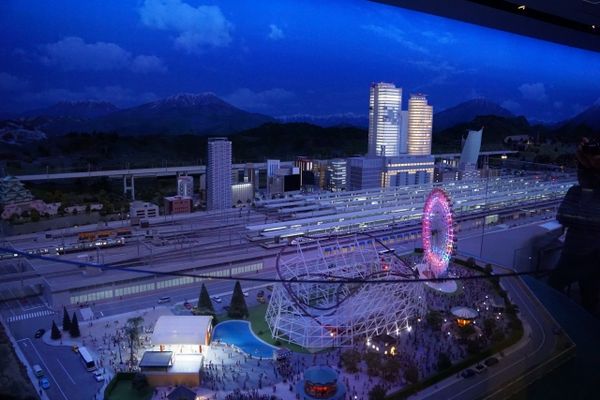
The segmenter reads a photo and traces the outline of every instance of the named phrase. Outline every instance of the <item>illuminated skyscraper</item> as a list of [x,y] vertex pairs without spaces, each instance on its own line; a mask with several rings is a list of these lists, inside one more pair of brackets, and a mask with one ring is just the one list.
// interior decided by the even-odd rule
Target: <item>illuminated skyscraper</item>
[[207,206],[207,210],[211,210],[228,209],[232,207],[232,151],[231,142],[226,138],[222,137],[208,138],[208,160],[206,174]]
[[397,156],[400,151],[401,117],[402,89],[390,83],[373,83],[370,88],[368,150],[368,156]]
[[411,95],[408,104],[408,155],[431,155],[432,128],[433,110],[432,106],[428,105],[426,96],[421,94]]

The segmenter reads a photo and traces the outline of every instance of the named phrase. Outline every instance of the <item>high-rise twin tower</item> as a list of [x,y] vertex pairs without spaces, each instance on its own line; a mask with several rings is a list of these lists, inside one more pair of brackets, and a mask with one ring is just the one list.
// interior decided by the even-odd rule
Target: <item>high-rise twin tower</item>
[[433,110],[432,106],[428,105],[426,97],[421,94],[414,94],[409,97],[407,111],[402,111],[402,89],[390,83],[372,83],[370,89],[368,147],[368,156],[376,156],[395,157],[401,155],[431,155],[431,145]]

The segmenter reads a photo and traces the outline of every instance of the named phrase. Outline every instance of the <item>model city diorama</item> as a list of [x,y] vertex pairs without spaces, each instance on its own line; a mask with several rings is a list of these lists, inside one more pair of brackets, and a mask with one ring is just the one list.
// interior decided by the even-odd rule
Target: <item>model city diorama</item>
[[[597,314],[598,288],[595,260],[598,216],[593,206],[600,166],[597,54],[412,11],[382,2],[272,2],[173,0],[104,3],[61,0],[65,4],[14,2],[0,8],[4,37],[0,50],[8,61],[0,70],[0,302],[0,398],[58,400],[300,400],[462,399],[533,397],[587,398],[595,369],[580,367],[597,355],[581,310],[544,284],[564,292]],[[582,385],[553,383],[556,376],[577,376]],[[520,5],[515,18],[529,18],[538,11]]]
[[[369,155],[348,159],[348,169],[360,171],[356,191],[301,194],[256,201],[255,207],[237,210],[231,178],[231,142],[224,138],[209,138],[207,173],[207,213],[201,212],[203,222],[184,226],[187,220],[161,220],[157,209],[142,203],[131,210],[132,222],[143,217],[138,226],[127,227],[117,222],[95,230],[85,226],[67,233],[78,243],[65,242],[65,233],[46,233],[46,238],[62,240],[57,247],[47,246],[34,251],[9,247],[2,257],[8,262],[23,256],[48,277],[46,294],[54,304],[54,311],[42,311],[50,316],[51,325],[38,330],[35,336],[54,348],[72,350],[99,384],[98,395],[110,399],[120,395],[143,398],[268,399],[375,399],[391,396],[402,398],[421,390],[436,388],[439,381],[471,382],[471,378],[497,365],[514,365],[514,359],[503,362],[504,350],[522,341],[525,329],[511,300],[520,289],[509,292],[501,276],[512,271],[456,254],[458,228],[464,232],[521,216],[521,208],[533,204],[538,211],[525,217],[545,217],[554,210],[537,207],[540,202],[556,202],[573,182],[570,174],[556,175],[477,179],[482,130],[470,132],[460,157],[463,180],[431,185],[434,158],[431,154],[432,109],[423,95],[411,96],[408,112],[401,111],[401,89],[391,84],[377,83],[370,85]],[[181,216],[191,213],[188,198],[193,179],[179,178],[182,197],[170,199],[168,210],[185,209]],[[40,392],[52,390],[53,368],[34,364]],[[170,291],[156,301],[153,290],[197,287],[202,286],[180,303],[171,298],[177,293]],[[217,283],[234,283],[233,292],[215,292]],[[267,174],[280,169],[278,160],[266,162]],[[239,258],[217,264],[214,260],[228,253]],[[247,237],[232,240],[232,232],[245,229]],[[129,258],[118,249],[130,247],[138,257]],[[9,323],[19,322],[28,316],[9,316]],[[369,167],[381,178],[370,183]],[[530,195],[515,199],[513,195],[526,189]],[[134,195],[133,178],[129,187],[125,178],[125,189]],[[491,215],[484,213],[491,208],[507,212]],[[230,296],[230,306],[214,307]],[[455,214],[452,197],[456,197],[460,210]],[[62,311],[62,325],[54,317]],[[515,350],[506,351],[514,357],[521,357]],[[9,179],[10,187],[24,189]],[[486,223],[478,225],[483,211]],[[148,301],[135,297],[150,294]],[[205,269],[197,261],[210,262]],[[312,163],[302,157],[300,165]],[[103,308],[95,303],[108,301]]]
[[[526,330],[512,301],[522,290],[500,277],[513,271],[457,254],[458,230],[467,235],[478,228],[522,218],[547,219],[574,179],[567,173],[520,176],[511,171],[504,177],[479,179],[483,171],[477,169],[483,130],[470,131],[458,163],[463,173],[461,180],[432,185],[434,158],[431,154],[432,108],[423,95],[411,96],[407,113],[401,110],[401,89],[392,84],[373,83],[370,91],[369,148],[368,156],[348,158],[348,185],[357,190],[303,193],[256,200],[252,207],[233,199],[231,142],[225,138],[209,138],[206,174],[208,212],[190,213],[193,178],[178,177],[180,196],[170,197],[165,210],[183,210],[177,218],[160,217],[156,205],[132,203],[130,227],[119,221],[99,227],[46,232],[45,239],[60,241],[34,250],[22,250],[9,243],[1,259],[9,263],[24,257],[26,266],[47,276],[44,292],[54,309],[35,312],[33,316],[48,315],[51,325],[39,329],[35,336],[54,349],[71,349],[98,383],[97,395],[109,399],[122,396],[146,398],[265,399],[376,399],[391,396],[401,398],[432,387],[443,397],[456,388],[436,383],[449,380],[467,390],[478,390],[473,378],[489,369],[508,368],[523,360],[515,345],[527,355],[532,341],[522,342]],[[33,368],[41,393],[51,393],[55,370],[40,361]],[[271,173],[281,170],[278,159],[266,162],[268,193],[280,177]],[[12,179],[4,192],[16,194],[25,190]],[[543,359],[558,348],[554,340],[538,354]],[[29,314],[8,316],[8,323],[20,323]],[[133,182],[124,177],[124,189],[134,196]],[[311,161],[301,157],[298,164],[312,170]],[[222,297],[232,295],[230,305],[221,307]],[[534,207],[536,212],[522,214],[522,207]],[[55,318],[62,312],[62,325]],[[568,357],[573,347],[565,347]]]
[[277,259],[277,278],[272,286],[258,292],[258,299],[268,299],[268,305],[257,307],[265,320],[272,345],[257,337],[250,323],[242,317],[250,315],[238,284],[232,295],[243,303],[240,320],[230,319],[213,325],[213,316],[194,316],[190,314],[215,314],[212,302],[204,286],[196,307],[187,302],[174,307],[159,305],[137,313],[90,320],[80,325],[74,313],[72,321],[65,310],[62,336],[55,323],[43,337],[50,344],[72,347],[88,360],[89,370],[97,370],[99,378],[111,377],[120,371],[139,371],[144,380],[159,391],[171,392],[171,386],[184,385],[209,398],[225,398],[262,393],[264,398],[341,399],[346,397],[364,399],[377,390],[389,394],[406,390],[433,377],[445,377],[450,369],[467,377],[498,362],[497,357],[487,357],[516,342],[522,334],[521,322],[490,267],[482,268],[473,261],[453,258],[456,242],[451,200],[442,189],[434,188],[426,199],[422,220],[422,251],[398,254],[383,241],[366,234],[345,235],[324,246],[318,238],[296,245],[296,254],[284,255],[285,246]]

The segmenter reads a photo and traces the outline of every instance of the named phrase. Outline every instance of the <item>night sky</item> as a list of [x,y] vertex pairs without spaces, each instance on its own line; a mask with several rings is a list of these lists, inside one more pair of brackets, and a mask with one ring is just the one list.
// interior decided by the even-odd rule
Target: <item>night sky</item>
[[226,1],[166,0],[127,1],[75,0],[5,0],[0,3],[0,59],[0,111],[15,112],[48,105],[61,100],[96,99],[110,101],[120,107],[135,105],[182,92],[212,92],[241,108],[276,116],[303,113],[322,115],[348,112],[367,115],[369,82],[390,81],[404,88],[406,93],[419,92],[428,94],[436,112],[474,97],[485,97],[515,112],[537,120],[554,121],[570,117],[600,99],[600,54],[541,41],[367,1],[333,0]]

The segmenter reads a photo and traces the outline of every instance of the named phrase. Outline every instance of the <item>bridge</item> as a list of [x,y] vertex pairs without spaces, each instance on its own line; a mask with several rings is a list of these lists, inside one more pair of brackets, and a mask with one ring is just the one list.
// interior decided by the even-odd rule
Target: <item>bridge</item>
[[[511,150],[509,151],[483,151],[479,153],[479,157],[499,156],[511,154],[516,154],[519,152],[517,151]],[[443,154],[431,154],[437,159],[443,159],[456,158],[461,156],[461,153],[445,153]]]
[[[130,169],[123,169],[73,172],[33,174],[27,175],[17,175],[16,177],[21,181],[44,181],[68,179],[94,178],[105,177],[114,178],[133,177],[137,178],[167,176],[189,175],[206,174],[206,165],[193,165],[191,166],[161,167]],[[241,164],[232,164],[232,170],[243,170],[250,167],[257,169],[266,169],[266,163],[245,163]],[[294,162],[288,161],[279,163],[282,166],[292,166]]]
[[[132,177],[137,178],[166,176],[191,175],[206,174],[206,165],[192,165],[190,166],[160,167],[146,168],[87,171],[33,174],[15,176],[21,181],[44,181],[68,179],[95,178],[103,177],[116,178]],[[266,163],[243,163],[239,164],[232,164],[232,170],[243,170],[250,167],[261,170],[266,169]],[[485,152],[480,152],[480,156],[498,156],[519,153],[516,151],[489,151]],[[461,153],[447,153],[443,154],[434,154],[434,158],[448,158],[459,157]],[[284,167],[288,167],[293,166],[293,161],[283,161],[279,164]]]
[[[100,178],[105,177],[117,179],[123,179],[123,188],[124,194],[130,193],[132,198],[135,199],[135,178],[189,175],[201,175],[206,173],[206,165],[193,165],[191,166],[162,167],[131,169],[123,169],[92,171],[87,171],[54,173],[21,175],[15,176],[21,181],[46,181],[71,179]],[[252,168],[257,170],[266,169],[266,163],[245,163],[241,164],[232,164],[232,171],[241,170]],[[288,167],[293,165],[293,161],[285,161],[280,163],[281,166]]]
[[[19,175],[15,176],[21,181],[45,181],[74,179],[97,178],[106,177],[116,179],[123,179],[123,189],[125,194],[130,193],[132,198],[135,198],[135,179],[139,178],[169,176],[192,175],[202,175],[206,173],[206,165],[191,165],[189,166],[159,167],[130,169],[98,170],[93,170],[73,172],[44,173],[40,174]],[[232,171],[241,170],[252,168],[256,170],[265,170],[267,167],[266,161],[262,163],[250,163],[232,164]],[[480,156],[484,157],[495,156],[499,156],[518,153],[516,151],[489,151],[485,152],[480,152]],[[447,153],[445,154],[434,154],[433,156],[438,159],[447,159],[460,157],[460,153]],[[293,161],[284,161],[279,164],[283,167],[288,167],[293,166]]]

